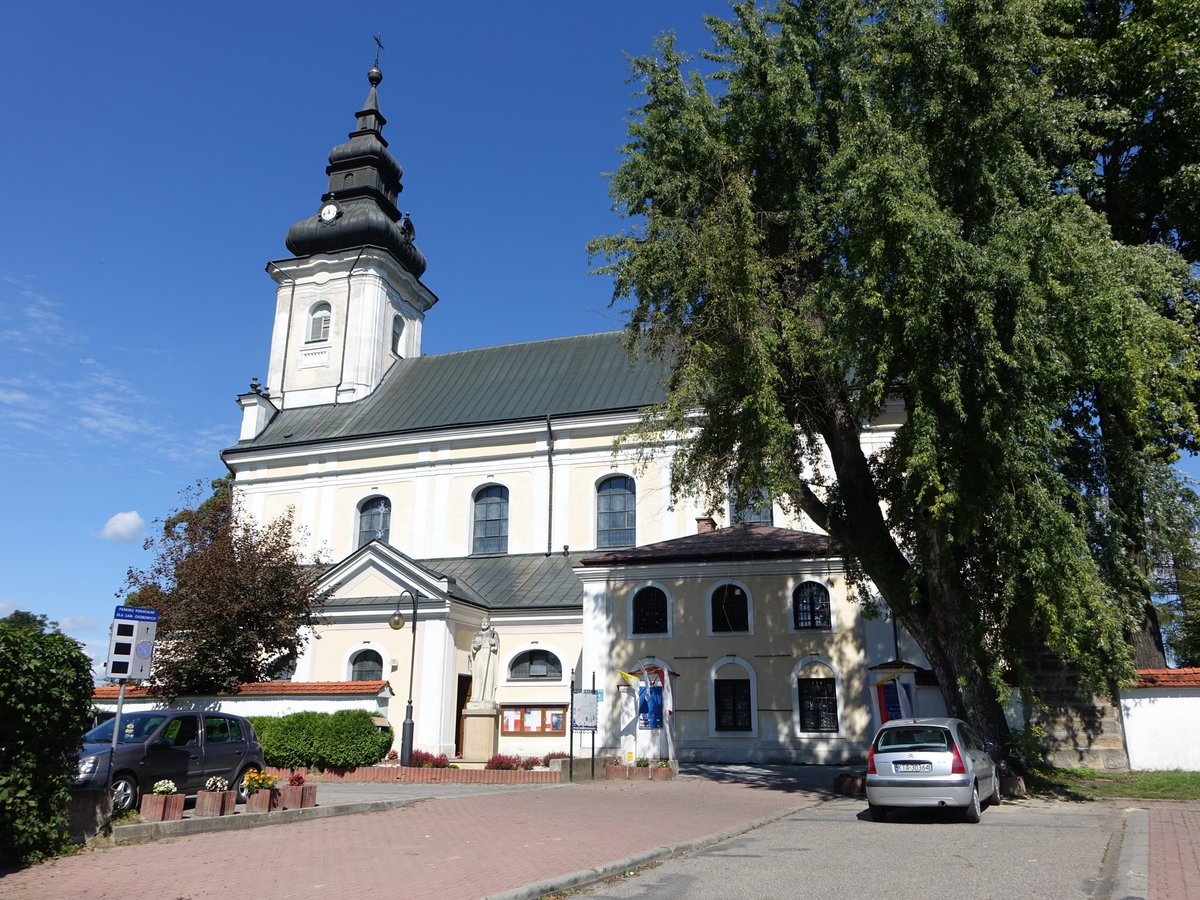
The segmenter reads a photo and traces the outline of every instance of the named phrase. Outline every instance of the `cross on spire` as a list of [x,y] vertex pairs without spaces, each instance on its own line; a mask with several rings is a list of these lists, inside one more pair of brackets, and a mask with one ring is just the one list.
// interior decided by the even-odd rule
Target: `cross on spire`
[[381,39],[381,34],[377,33],[372,37],[377,46],[374,63],[374,67],[378,69],[379,55],[384,48]]

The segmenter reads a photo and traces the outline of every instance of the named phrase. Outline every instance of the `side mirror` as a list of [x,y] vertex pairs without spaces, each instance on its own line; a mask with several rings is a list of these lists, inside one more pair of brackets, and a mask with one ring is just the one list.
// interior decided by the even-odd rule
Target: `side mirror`
[[984,744],[984,749],[987,754],[995,759],[996,753],[996,746],[993,742],[989,741]]

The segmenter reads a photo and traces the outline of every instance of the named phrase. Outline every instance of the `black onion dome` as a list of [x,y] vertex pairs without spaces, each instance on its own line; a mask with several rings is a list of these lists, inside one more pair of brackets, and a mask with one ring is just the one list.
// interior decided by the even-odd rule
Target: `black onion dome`
[[387,121],[379,111],[376,87],[382,80],[382,72],[374,66],[368,73],[370,90],[362,109],[356,114],[357,128],[348,135],[349,140],[333,148],[329,155],[326,171],[329,177],[328,191],[321,197],[322,205],[331,201],[337,204],[340,213],[328,223],[314,215],[293,224],[287,233],[286,246],[296,256],[343,251],[371,245],[389,250],[407,270],[419,278],[428,263],[413,242],[414,228],[406,215],[402,221],[396,202],[402,187],[403,168],[390,152],[381,132]]

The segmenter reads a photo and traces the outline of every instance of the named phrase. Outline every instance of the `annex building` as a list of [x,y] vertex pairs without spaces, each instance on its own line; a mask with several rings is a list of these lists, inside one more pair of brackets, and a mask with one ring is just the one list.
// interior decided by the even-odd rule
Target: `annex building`
[[[696,760],[837,762],[862,755],[880,719],[900,711],[944,715],[941,697],[912,641],[886,621],[866,621],[848,597],[841,562],[826,534],[761,497],[714,512],[668,501],[670,446],[612,448],[646,408],[662,398],[663,363],[629,357],[619,333],[600,333],[427,356],[421,351],[424,328],[452,327],[453,310],[442,311],[410,220],[396,208],[403,170],[388,148],[377,90],[383,74],[372,68],[369,92],[348,139],[332,149],[316,214],[291,225],[285,241],[290,256],[266,264],[277,289],[267,384],[242,394],[240,440],[223,453],[246,513],[264,522],[293,507],[303,551],[335,561],[323,577],[333,596],[321,625],[295,667],[294,682],[319,695],[322,685],[364,682],[399,735],[411,678],[416,749],[472,759],[484,751],[540,756],[567,748],[571,686],[598,689],[596,751]],[[863,441],[887,444],[897,423],[883,421],[864,430]],[[639,711],[636,683],[647,688]]]

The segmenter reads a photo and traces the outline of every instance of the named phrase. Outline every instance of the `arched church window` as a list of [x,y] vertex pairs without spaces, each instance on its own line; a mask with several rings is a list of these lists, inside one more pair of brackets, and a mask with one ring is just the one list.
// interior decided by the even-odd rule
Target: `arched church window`
[[359,535],[358,546],[361,547],[373,540],[388,541],[390,529],[390,501],[384,497],[374,497],[363,502],[359,508]]
[[562,678],[562,666],[558,657],[550,651],[538,649],[523,652],[515,657],[510,667],[510,679],[550,679],[557,680]]
[[633,479],[627,476],[613,476],[602,481],[597,487],[597,548],[631,547],[636,543],[635,485]]
[[402,317],[397,315],[393,318],[391,342],[391,352],[397,356],[401,356],[403,328],[404,324]]
[[493,485],[479,489],[474,496],[474,524],[472,552],[476,554],[507,553],[508,513],[509,493],[507,488],[499,485]]
[[367,649],[354,654],[351,660],[351,681],[377,681],[382,679],[383,671],[383,661],[379,653],[373,650]]
[[331,313],[331,305],[325,301],[314,306],[310,314],[308,341],[313,342],[328,340],[330,327]]

